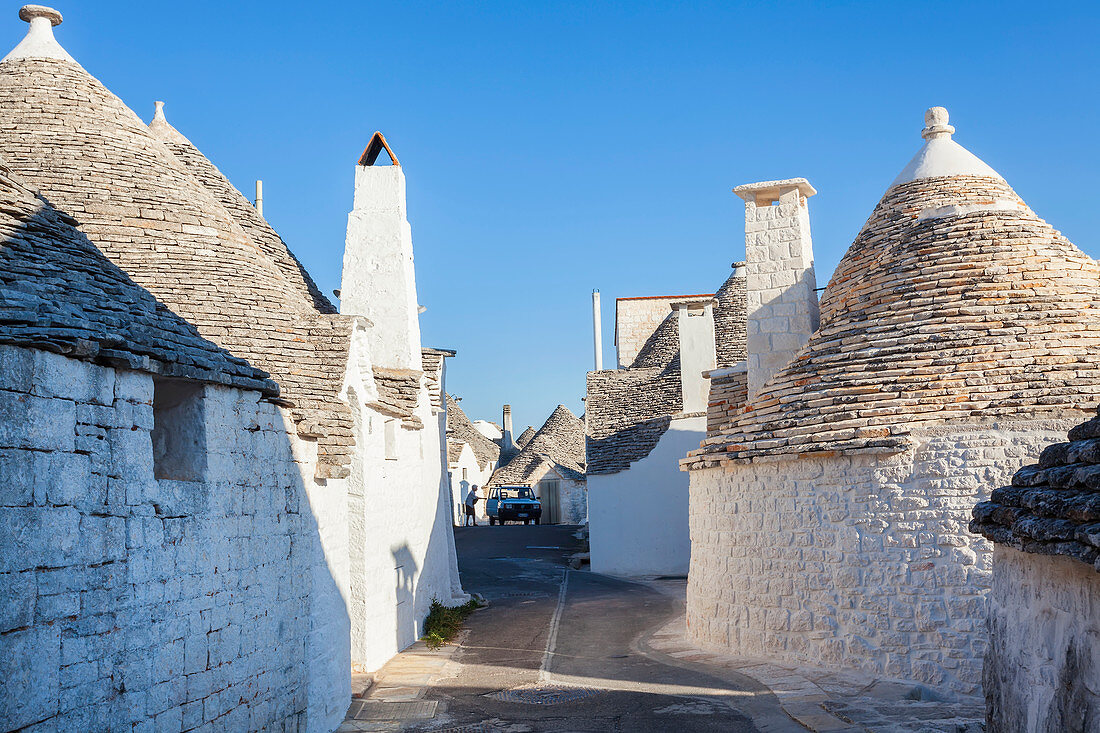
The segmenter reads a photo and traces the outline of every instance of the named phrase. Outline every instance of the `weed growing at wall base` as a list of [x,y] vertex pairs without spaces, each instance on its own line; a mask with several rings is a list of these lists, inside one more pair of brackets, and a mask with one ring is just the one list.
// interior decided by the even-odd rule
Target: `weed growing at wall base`
[[473,599],[462,605],[454,607],[447,607],[441,604],[438,600],[433,598],[429,613],[424,622],[424,632],[422,639],[430,649],[438,649],[453,638],[461,628],[463,623],[469,615],[483,606],[478,600]]

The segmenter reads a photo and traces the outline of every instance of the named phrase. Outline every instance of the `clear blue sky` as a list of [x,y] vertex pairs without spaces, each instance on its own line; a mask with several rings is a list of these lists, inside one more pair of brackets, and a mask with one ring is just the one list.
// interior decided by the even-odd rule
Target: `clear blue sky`
[[[513,403],[517,427],[540,424],[559,401],[580,413],[586,370],[591,368],[590,291],[599,287],[604,298],[605,362],[611,365],[614,297],[711,291],[727,277],[730,262],[743,257],[743,210],[730,188],[750,181],[806,176],[820,192],[809,202],[819,280],[824,282],[887,186],[919,147],[923,110],[934,104],[948,107],[959,141],[1005,176],[1032,208],[1094,257],[1100,256],[1096,171],[1100,169],[1099,3],[1061,3],[1044,13],[1034,3],[882,2],[851,3],[419,2],[57,2],[66,19],[56,34],[66,50],[148,121],[156,98],[166,100],[168,117],[246,194],[257,177],[265,180],[265,213],[326,292],[337,288],[356,159],[375,128],[385,132],[406,170],[425,344],[458,349],[447,383],[472,416],[499,420],[500,404]],[[4,53],[27,29],[9,1],[0,22]]]

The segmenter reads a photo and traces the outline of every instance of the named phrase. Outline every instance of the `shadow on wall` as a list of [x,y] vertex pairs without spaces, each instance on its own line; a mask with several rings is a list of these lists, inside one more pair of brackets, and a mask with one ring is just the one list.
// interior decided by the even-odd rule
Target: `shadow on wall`
[[[59,229],[47,203],[25,226],[34,249],[14,237],[0,241],[0,282],[8,292],[33,293],[54,306],[87,297],[84,309],[70,309],[69,318],[89,332],[32,340],[29,333],[47,319],[46,305],[28,315],[25,324],[5,325],[4,340],[33,344],[34,348],[0,344],[0,582],[6,607],[0,617],[0,717],[6,730],[46,722],[52,727],[80,730],[125,728],[175,711],[175,728],[197,709],[219,729],[238,730],[288,726],[311,731],[332,730],[342,720],[350,693],[349,622],[344,599],[322,540],[329,528],[316,516],[281,411],[254,391],[209,384],[195,391],[186,417],[205,433],[205,455],[189,457],[189,481],[158,479],[152,435],[157,419],[153,375],[70,358],[79,337],[86,355],[89,343],[136,352],[160,341],[153,328],[134,322],[134,314],[154,306],[164,326],[199,339],[196,329],[140,288],[75,229],[62,262],[41,233]],[[43,286],[31,291],[16,261],[28,265]],[[113,306],[95,314],[96,298]],[[121,322],[119,305],[131,309]]]
[[[395,593],[398,622],[396,632],[396,647],[399,651],[408,645],[408,639],[417,639],[422,619],[417,618],[417,583],[419,567],[407,544],[402,544],[392,551],[396,580]],[[402,628],[406,624],[410,624],[412,628]]]

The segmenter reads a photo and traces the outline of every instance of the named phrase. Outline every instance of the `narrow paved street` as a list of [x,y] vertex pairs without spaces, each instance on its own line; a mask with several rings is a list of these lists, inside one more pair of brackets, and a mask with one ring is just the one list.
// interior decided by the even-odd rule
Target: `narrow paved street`
[[472,615],[460,647],[451,656],[445,672],[427,689],[424,699],[438,702],[433,719],[405,725],[407,730],[456,731],[764,731],[805,730],[786,717],[769,691],[751,679],[734,674],[723,680],[649,650],[643,640],[681,610],[679,600],[654,588],[568,568],[568,558],[579,546],[575,527],[551,526],[470,527],[455,530],[464,588],[484,595],[492,605]]

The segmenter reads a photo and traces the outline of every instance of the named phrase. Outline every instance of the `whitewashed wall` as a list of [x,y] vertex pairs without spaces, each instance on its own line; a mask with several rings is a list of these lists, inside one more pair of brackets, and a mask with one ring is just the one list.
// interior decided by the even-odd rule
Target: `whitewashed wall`
[[998,545],[994,551],[993,576],[990,609],[990,647],[985,659],[984,684],[991,733],[1006,733],[1010,731],[1095,731],[1100,729],[1100,572],[1079,561],[1061,556],[1046,556],[1024,553]]
[[426,426],[418,431],[397,427],[396,461],[385,458],[385,422],[391,418],[360,406],[354,387],[348,391],[355,417],[358,446],[349,479],[351,564],[350,613],[352,628],[352,665],[359,672],[375,671],[400,650],[417,641],[433,598],[449,606],[467,600],[459,582],[450,506],[450,491],[447,485],[437,425],[438,416],[432,415],[428,391],[422,387],[417,412]]
[[6,730],[44,721],[44,729],[190,729],[253,730],[262,728],[330,731],[343,719],[349,694],[348,622],[336,575],[343,571],[327,563],[321,540],[340,542],[340,530],[318,524],[313,502],[327,503],[332,496],[307,497],[302,476],[313,476],[313,466],[296,463],[282,413],[254,392],[208,386],[204,388],[208,465],[204,482],[155,480],[151,437],[153,381],[147,374],[112,370],[48,353],[0,345],[0,680],[0,717]]
[[1062,440],[1070,424],[1030,424],[995,428],[952,426],[935,435],[918,436],[918,449],[895,456],[860,455],[767,460],[691,472],[690,525],[692,548],[687,611],[690,634],[700,643],[733,649],[737,653],[909,679],[971,695],[979,692],[981,661],[987,646],[986,622],[992,557],[989,542],[967,531],[971,508],[994,487],[1006,485],[1017,468],[1033,461],[1044,446]]
[[674,420],[650,454],[619,473],[588,476],[591,563],[592,571],[618,576],[683,575],[688,573],[691,546],[688,528],[689,475],[679,470],[679,461],[690,451],[698,448],[706,429],[706,416]]
[[[468,494],[476,487],[481,500],[476,505],[475,516],[478,522],[488,522],[485,510],[487,493],[485,486],[492,474],[491,464],[479,465],[477,458],[469,444],[464,444],[459,460],[449,466],[451,485],[451,501],[455,523],[460,526],[464,524],[465,518],[464,502]],[[466,472],[466,479],[463,478],[463,468]]]

